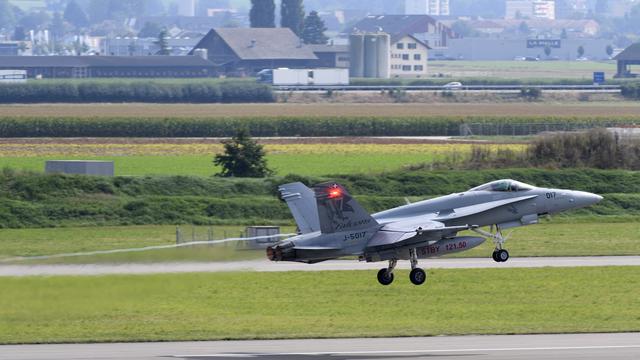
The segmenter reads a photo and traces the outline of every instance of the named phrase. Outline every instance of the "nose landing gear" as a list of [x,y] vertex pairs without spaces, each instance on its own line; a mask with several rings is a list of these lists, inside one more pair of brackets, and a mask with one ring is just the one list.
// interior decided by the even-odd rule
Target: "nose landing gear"
[[503,248],[504,244],[511,234],[510,232],[507,236],[503,236],[502,230],[499,226],[495,225],[496,230],[493,234],[493,225],[492,225],[489,232],[484,231],[480,229],[470,229],[484,236],[492,239],[495,245],[495,249],[492,255],[493,260],[497,262],[506,262],[509,258],[509,252]]

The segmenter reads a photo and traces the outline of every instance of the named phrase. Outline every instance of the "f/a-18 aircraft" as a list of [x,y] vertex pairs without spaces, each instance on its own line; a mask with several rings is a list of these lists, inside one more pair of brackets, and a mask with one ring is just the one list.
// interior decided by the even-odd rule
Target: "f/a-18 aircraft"
[[[369,215],[348,192],[343,186],[334,182],[323,183],[310,188],[299,182],[281,185],[279,189],[281,199],[286,202],[298,226],[299,235],[281,241],[267,248],[267,257],[273,261],[292,261],[310,264],[347,256],[357,256],[362,262],[388,261],[388,266],[378,272],[377,279],[383,285],[390,285],[394,279],[394,270],[399,260],[409,260],[411,265],[410,280],[415,285],[422,285],[426,279],[426,272],[418,266],[418,259],[435,257],[471,249],[490,239],[495,243],[495,249],[492,256],[496,262],[506,262],[510,256],[504,245],[507,237],[503,236],[503,230],[538,223],[541,216],[584,207],[597,203],[603,198],[599,195],[580,191],[534,187],[514,180],[506,179],[491,182],[462,192],[409,204]],[[480,236],[458,236],[458,232],[471,230]],[[489,225],[489,231],[481,229]]]

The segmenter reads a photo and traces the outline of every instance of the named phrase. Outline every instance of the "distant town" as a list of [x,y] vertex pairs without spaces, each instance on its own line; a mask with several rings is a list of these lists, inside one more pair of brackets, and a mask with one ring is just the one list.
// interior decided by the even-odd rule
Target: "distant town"
[[263,70],[280,68],[303,69],[322,68],[349,69],[350,77],[393,78],[422,78],[430,76],[429,61],[603,61],[618,60],[617,77],[632,77],[631,65],[640,64],[640,47],[632,45],[640,39],[640,0],[492,0],[476,1],[452,0],[359,1],[187,0],[174,1],[154,0],[119,1],[115,0],[64,0],[22,1],[0,0],[0,70],[22,70],[31,78],[141,77],[146,78],[239,77],[254,76]]

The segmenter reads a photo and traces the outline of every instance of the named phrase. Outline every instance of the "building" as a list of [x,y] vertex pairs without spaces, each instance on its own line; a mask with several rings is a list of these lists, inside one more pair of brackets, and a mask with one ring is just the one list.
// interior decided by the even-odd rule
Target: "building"
[[[122,37],[118,36],[119,37],[107,38],[104,41],[104,54],[114,56],[141,56],[156,55],[160,49],[157,44],[157,38]],[[187,55],[202,38],[204,36],[195,32],[195,34],[175,37],[171,36],[166,39],[170,50],[170,55],[177,56]]]
[[325,45],[308,45],[318,59],[312,67],[327,68],[349,68],[349,47],[346,45],[340,45],[329,44]]
[[551,19],[555,19],[555,0],[507,0],[505,4],[506,7],[505,12],[505,19],[531,19],[536,18]]
[[390,65],[390,77],[427,77],[427,66],[429,46],[412,35],[405,35],[391,38]]
[[309,46],[304,45],[301,39],[296,36],[289,28],[214,28],[196,45],[190,54],[193,54],[196,49],[205,49],[209,60],[215,65],[219,72],[231,75],[252,75],[263,69],[270,69],[282,67],[293,68],[302,68],[313,67],[319,59]]
[[444,16],[450,16],[450,0],[405,0],[405,15],[421,15]]
[[[19,42],[0,42],[0,56],[15,56],[19,55],[20,51],[20,47]],[[2,63],[0,59],[0,66],[1,64]]]
[[636,43],[628,47],[614,58],[617,62],[617,72],[616,77],[622,77],[620,78],[631,77],[637,77],[637,75],[631,72],[631,65],[640,65],[640,43]]
[[197,56],[64,56],[5,56],[0,59],[0,68],[8,70],[26,70],[29,78],[110,78],[114,77],[127,78],[195,78],[210,77],[215,75],[214,65],[209,61]]
[[[480,20],[471,20],[465,21],[468,26],[474,30],[483,34],[506,37],[523,36],[518,34],[520,26],[524,22],[530,30],[529,36],[560,37],[564,34],[569,38],[587,38],[596,37],[600,31],[600,25],[597,21],[589,19],[581,20],[554,20],[538,18],[534,19],[510,19]],[[456,20],[443,20],[442,23],[446,25],[452,25]]]
[[450,28],[428,15],[370,15],[358,22],[350,29],[350,33],[367,32],[384,32],[389,34],[395,38],[399,36],[411,35],[418,39],[429,47],[434,48],[442,48],[447,47],[447,41],[455,35]]
[[178,9],[178,15],[180,16],[184,16],[191,17],[195,16],[196,8],[196,0],[181,0],[177,2]]

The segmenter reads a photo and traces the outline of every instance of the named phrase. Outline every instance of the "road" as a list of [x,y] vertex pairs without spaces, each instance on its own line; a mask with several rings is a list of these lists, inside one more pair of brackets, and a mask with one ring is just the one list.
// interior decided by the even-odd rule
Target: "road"
[[348,339],[253,341],[143,343],[36,345],[0,346],[0,359],[24,360],[123,359],[223,359],[314,360],[327,359],[336,360],[447,359],[481,360],[508,359],[532,360],[537,359],[587,360],[604,359],[640,359],[640,333],[621,333],[617,334],[514,335],[492,336],[469,336],[361,339]]
[[[121,264],[51,265],[0,265],[0,276],[82,275],[135,274],[208,272],[243,271],[275,272],[294,271],[357,270],[372,270],[384,267],[387,263],[368,263],[345,260],[328,261],[312,265],[286,262],[275,263],[267,260],[247,260],[249,261],[226,262],[175,263]],[[640,266],[640,256],[600,256],[598,257],[551,257],[511,258],[507,263],[496,263],[489,258],[465,258],[420,260],[420,266],[426,269],[502,268],[576,267],[611,266]],[[403,261],[398,264],[398,269],[410,269],[409,261]]]

